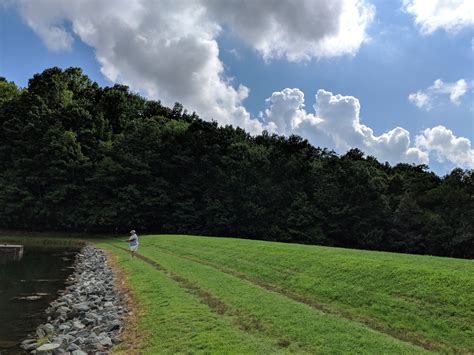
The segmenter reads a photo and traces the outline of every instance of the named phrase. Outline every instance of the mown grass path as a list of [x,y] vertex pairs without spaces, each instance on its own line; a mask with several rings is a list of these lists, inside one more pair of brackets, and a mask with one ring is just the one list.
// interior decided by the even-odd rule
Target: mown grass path
[[213,311],[197,297],[186,289],[181,283],[174,280],[168,272],[152,263],[143,262],[139,259],[131,260],[128,254],[121,250],[116,249],[112,251],[118,256],[118,262],[130,276],[130,283],[133,288],[135,296],[141,310],[141,317],[138,325],[140,334],[143,334],[144,343],[140,347],[140,353],[156,354],[167,353],[188,353],[192,352],[227,353],[251,352],[268,353],[276,352],[277,348],[264,339],[253,336],[242,331],[233,325],[230,320]]
[[[146,236],[141,238],[140,259],[131,260],[122,248],[127,246],[117,241],[101,244],[118,255],[120,264],[131,276],[130,280],[145,315],[139,324],[141,330],[149,335],[143,346],[143,352],[265,353],[283,352],[306,353],[421,353],[430,351],[468,353],[472,351],[472,329],[472,296],[466,292],[473,286],[470,276],[463,278],[464,273],[472,271],[473,265],[471,261],[306,246],[243,240],[182,236]],[[449,285],[444,284],[446,274],[452,276]]]

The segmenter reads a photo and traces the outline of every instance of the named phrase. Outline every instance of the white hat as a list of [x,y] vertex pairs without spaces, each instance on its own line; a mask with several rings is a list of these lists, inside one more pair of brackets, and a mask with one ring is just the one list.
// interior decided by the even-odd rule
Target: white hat
[[137,232],[135,230],[131,230],[130,233],[133,234]]

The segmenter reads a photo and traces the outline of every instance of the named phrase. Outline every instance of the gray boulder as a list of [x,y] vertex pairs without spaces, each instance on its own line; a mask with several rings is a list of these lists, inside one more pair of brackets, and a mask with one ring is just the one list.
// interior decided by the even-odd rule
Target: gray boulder
[[46,343],[37,348],[36,351],[39,353],[46,353],[54,351],[60,348],[61,344],[55,343]]

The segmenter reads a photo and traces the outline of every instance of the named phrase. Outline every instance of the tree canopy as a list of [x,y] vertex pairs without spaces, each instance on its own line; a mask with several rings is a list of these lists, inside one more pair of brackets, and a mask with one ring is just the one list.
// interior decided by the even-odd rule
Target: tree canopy
[[122,232],[132,228],[145,232],[187,233],[247,238],[472,258],[474,254],[474,170],[455,169],[449,174],[441,178],[422,165],[399,164],[393,167],[355,148],[340,156],[332,151],[313,146],[299,136],[286,137],[265,133],[253,137],[241,129],[202,120],[195,113],[189,114],[178,102],[172,109],[133,93],[124,85],[102,88],[85,76],[79,68],[51,68],[33,77],[25,90],[0,77],[0,222],[1,228],[93,232]]

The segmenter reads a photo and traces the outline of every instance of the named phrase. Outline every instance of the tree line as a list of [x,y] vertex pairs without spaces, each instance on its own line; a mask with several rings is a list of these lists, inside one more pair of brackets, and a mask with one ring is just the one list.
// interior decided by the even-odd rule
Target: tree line
[[285,137],[265,132],[254,137],[239,128],[202,120],[194,113],[190,114],[178,103],[171,108],[133,93],[124,85],[101,87],[76,68],[65,69],[51,68],[31,78],[26,89],[0,78],[0,228],[91,232],[100,233],[123,232],[133,227],[141,232],[181,233],[223,236],[469,258],[474,257],[474,197],[473,170],[455,169],[441,178],[422,165],[398,164],[393,167],[355,148],[341,156],[329,150],[313,146],[299,136]]

